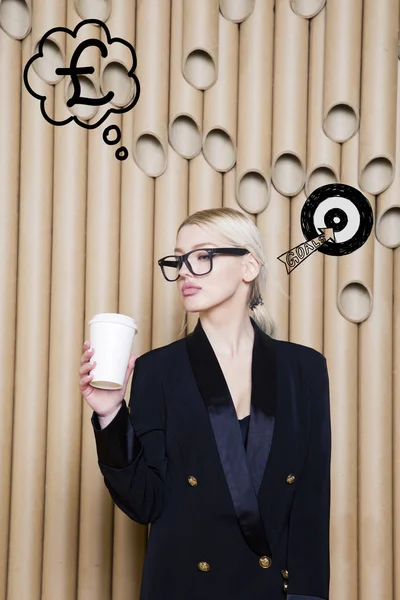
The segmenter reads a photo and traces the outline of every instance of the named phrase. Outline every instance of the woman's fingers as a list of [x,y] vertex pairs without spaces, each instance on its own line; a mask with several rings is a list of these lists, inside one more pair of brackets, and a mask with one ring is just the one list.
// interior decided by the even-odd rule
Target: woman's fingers
[[87,362],[82,365],[79,370],[79,374],[82,375],[87,373],[92,370],[95,366],[96,365],[96,361],[93,361],[93,363]]
[[88,386],[90,381],[93,379],[93,375],[88,375],[83,377],[82,377],[80,381],[80,386],[86,387]]

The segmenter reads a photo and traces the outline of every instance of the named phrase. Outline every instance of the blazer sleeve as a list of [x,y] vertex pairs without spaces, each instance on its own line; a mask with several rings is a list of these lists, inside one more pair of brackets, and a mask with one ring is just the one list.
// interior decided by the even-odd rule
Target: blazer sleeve
[[292,507],[289,530],[287,569],[289,573],[287,600],[329,600],[330,565],[329,552],[331,436],[329,382],[326,360],[320,353],[318,365],[313,360],[308,371],[310,406],[310,435],[308,451],[304,467],[300,476]]
[[167,461],[165,437],[166,411],[161,375],[150,352],[136,359],[132,379],[129,409],[124,401],[121,408],[110,424],[104,429],[100,428],[97,415],[93,413],[92,420],[98,458],[98,463],[106,485],[115,504],[134,521],[145,525],[156,520],[162,512],[166,496]]

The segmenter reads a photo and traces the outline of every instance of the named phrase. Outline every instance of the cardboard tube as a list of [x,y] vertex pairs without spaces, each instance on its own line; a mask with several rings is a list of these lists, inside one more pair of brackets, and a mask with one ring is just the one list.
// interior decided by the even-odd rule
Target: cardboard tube
[[218,54],[219,42],[218,38],[219,22],[219,0],[204,0],[200,3],[189,0],[183,0],[183,27],[182,50],[182,72],[188,83],[199,90],[206,90],[216,82],[218,73]]
[[249,18],[252,14],[254,10],[255,6],[255,0],[220,0],[219,3],[220,11],[225,18],[236,23],[240,23],[244,21]]
[[[323,344],[323,254],[316,251],[297,268],[290,273],[290,304],[289,309],[290,331],[290,341],[308,346],[322,352]],[[305,241],[300,226],[300,214],[306,198],[304,190],[290,201],[290,243],[288,248],[292,248]]]
[[[151,349],[152,305],[152,292],[154,263],[153,254],[154,179],[144,174],[135,163],[131,157],[121,163],[121,220],[120,243],[119,296],[119,313],[132,315],[138,326],[139,333],[134,337],[133,352],[137,357]],[[112,595],[113,599],[139,597],[142,572],[147,542],[147,528],[135,523],[115,506],[114,511],[114,525]],[[131,137],[134,115],[134,109],[122,115],[122,142],[128,148]],[[132,377],[128,384],[125,396],[129,399]]]
[[[400,119],[398,115],[396,130],[396,154],[395,173],[393,182],[390,187],[377,198],[377,215],[375,231],[378,240],[385,246],[391,248],[395,248],[400,245],[400,200],[399,196],[400,182]],[[397,87],[397,107],[400,108],[400,86]],[[400,67],[398,63],[398,72]]]
[[184,158],[191,159],[198,155],[201,150],[202,140],[200,131],[202,127],[203,94],[188,83],[183,76],[181,67],[183,25],[183,0],[173,0],[171,14],[171,56],[170,79],[169,114],[169,141],[174,150]]
[[75,0],[75,4],[76,10],[79,15],[82,19],[86,19],[95,18],[103,21],[107,21],[110,15],[111,11],[111,0]]
[[273,113],[272,154],[272,180],[277,190],[283,195],[296,196],[304,186],[305,176],[306,143],[307,123],[307,89],[308,67],[308,21],[294,14],[287,0],[276,0],[275,7],[275,27]]
[[[364,245],[355,252],[341,257],[338,266],[338,293],[337,300],[339,312],[347,319],[355,323],[359,323],[370,317],[372,311],[373,299],[372,293],[374,274],[373,266],[374,262],[373,252],[374,246],[372,231],[370,236]],[[348,185],[358,188],[357,180],[358,166],[359,138],[358,132],[353,138],[344,144],[342,150],[342,163],[341,182]],[[365,196],[375,212],[375,199],[369,195]]]
[[237,174],[236,192],[238,203],[247,211],[253,213],[261,213],[268,205],[270,189],[271,138],[272,120],[272,91],[274,7],[273,0],[267,0],[263,3],[257,2],[251,16],[240,27],[238,123]]
[[[188,163],[169,146],[168,157],[168,167],[165,173],[156,180],[155,197],[154,240],[154,261],[157,267],[154,271],[153,290],[153,303],[152,344],[153,348],[167,344],[177,339],[180,333],[184,314],[183,301],[176,284],[165,280],[156,261],[163,256],[173,253],[175,246],[177,229],[187,215],[188,177]],[[166,321],[165,316],[167,311],[170,318]]]
[[[8,566],[7,598],[41,600],[42,541],[43,531],[47,405],[48,383],[48,346],[50,323],[50,294],[52,217],[53,127],[45,121],[37,105],[37,101],[26,91],[22,92],[21,125],[20,194],[18,209],[19,222],[17,312],[13,430],[11,507]],[[52,116],[54,102],[53,89],[42,81],[32,69],[30,80],[37,92],[47,96],[47,110]],[[31,54],[31,37],[22,41],[22,64],[26,64]],[[27,420],[27,389],[29,393],[30,416]]]
[[214,208],[222,206],[222,184],[223,178],[222,174],[214,170],[205,160],[201,153],[196,158],[191,161],[189,165],[189,214],[209,208]]
[[[222,206],[222,189],[223,175],[212,168],[204,158],[202,153],[189,163],[189,203],[188,214],[192,214],[200,210],[211,208],[216,208]],[[189,334],[192,331],[197,323],[198,313],[187,313],[187,330]]]
[[[120,252],[120,308],[122,313],[122,305],[127,312],[123,314],[131,314],[137,323],[140,334],[134,337],[133,353],[140,354],[151,348],[151,313],[153,277],[153,271],[157,265],[153,253],[154,192],[154,179],[144,174],[131,158],[122,162],[121,197],[121,229]],[[129,111],[122,116],[122,143],[128,147],[134,119],[134,111]],[[136,277],[131,277],[134,272]]]
[[[358,444],[359,454],[358,479],[359,483],[358,504],[358,555],[359,577],[359,597],[365,600],[375,600],[379,594],[383,598],[391,598],[393,591],[393,521],[392,517],[393,499],[392,459],[393,455],[393,417],[392,384],[393,371],[396,367],[393,362],[393,322],[392,318],[393,298],[393,251],[384,247],[374,238],[374,273],[373,292],[374,306],[370,317],[359,326],[359,412],[358,420],[359,436]],[[379,560],[375,560],[375,550],[379,551]]]
[[[87,208],[85,323],[85,339],[90,339],[88,323],[93,314],[104,312],[118,312],[119,237],[120,233],[120,183],[121,161],[116,160],[110,147],[103,142],[101,128],[88,131],[88,175]],[[85,402],[82,417],[81,503],[80,507],[78,584],[77,589],[77,600],[86,600],[88,588],[97,600],[108,600],[111,583],[112,551],[112,502],[98,468],[96,453],[93,446],[93,434],[90,420],[91,410]],[[121,126],[121,115],[111,115],[107,121],[109,125]]]
[[334,142],[326,136],[322,129],[323,113],[324,62],[325,32],[325,20],[326,8],[310,21],[310,56],[309,79],[308,112],[307,159],[306,195],[308,196],[320,186],[338,182],[340,174],[340,145]]
[[[107,48],[108,56],[100,58],[100,78],[102,95],[106,95],[110,91],[114,91],[114,96],[110,101],[111,105],[117,107],[125,107],[131,102],[136,94],[136,85],[132,77],[127,74],[132,67],[132,55],[130,49],[122,43],[114,42],[107,45],[107,38],[103,29],[101,32],[101,39]],[[112,38],[120,38],[127,42],[134,48],[135,40],[136,1],[132,0],[127,3],[116,3],[107,22],[107,26],[110,32]]]
[[203,149],[204,156],[211,166],[218,171],[225,172],[229,170],[234,166],[236,158],[237,108],[233,99],[237,98],[238,86],[238,26],[219,15],[219,56],[218,79],[215,85],[206,91],[204,97]]
[[135,115],[133,133],[133,156],[139,167],[149,176],[157,177],[165,171],[167,165],[168,129],[168,92],[170,33],[170,3],[153,1],[139,2],[137,6],[137,21],[136,48],[138,65],[136,73],[139,79],[141,87],[141,93],[138,103],[135,107]]
[[359,180],[361,188],[366,192],[377,195],[383,192],[393,181],[396,146],[396,131],[394,125],[396,121],[396,104],[398,48],[398,26],[399,0],[383,0],[378,4],[373,0],[365,0],[363,16],[363,46],[360,135]]
[[355,0],[349,3],[345,0],[330,0],[326,8],[326,37],[324,67],[324,114],[323,127],[326,134],[330,139],[336,142],[345,142],[353,136],[359,127],[361,60],[362,17],[362,0]]
[[22,40],[31,32],[32,4],[31,0],[0,0],[0,26],[7,34],[7,35],[16,40]]
[[400,204],[399,200],[398,187],[393,185],[381,195],[377,198],[378,205],[376,225],[376,235],[381,244],[389,248],[397,248],[400,244]]
[[[400,480],[399,476],[400,470],[400,449],[399,445],[400,439],[400,370],[395,366],[393,372],[393,457],[394,461],[393,468],[394,484],[393,488],[394,494],[394,511],[393,515],[394,521],[394,566],[393,570],[394,574],[394,599],[398,600],[400,591],[399,585],[400,561],[400,550],[399,546],[400,540]],[[400,247],[393,252],[394,295],[393,314],[393,365],[399,365],[400,361]]]
[[254,223],[256,220],[256,215],[249,213],[241,207],[237,201],[236,196],[235,190],[236,184],[236,169],[234,168],[229,171],[223,175],[223,206],[228,206],[242,212],[248,216]]
[[21,50],[19,42],[13,39],[0,28],[0,81],[7,82],[0,96],[0,145],[4,150],[0,155],[0,179],[2,183],[2,195],[5,201],[0,202],[0,287],[2,291],[0,298],[0,328],[2,332],[0,343],[0,379],[3,391],[0,398],[0,410],[2,417],[0,421],[0,471],[1,475],[0,498],[0,579],[0,600],[6,600],[7,563],[10,509],[11,479],[12,430],[14,394],[15,351],[15,332],[18,252],[18,233],[20,130],[21,66]]
[[357,475],[358,419],[358,326],[344,318],[338,310],[336,301],[337,293],[337,270],[342,258],[324,255],[324,344],[323,351],[328,364],[331,406],[332,447],[331,468],[331,524],[330,528],[331,544],[331,568],[330,595],[343,600],[353,600],[357,595],[358,582],[357,571],[357,538],[358,534],[357,513],[358,496]]
[[[32,14],[32,54],[38,52],[38,45],[43,36],[50,30],[55,27],[65,27],[66,23],[66,0],[62,0],[55,2],[52,0],[43,0],[39,3],[35,4]],[[56,69],[60,67],[64,67],[64,63],[66,39],[66,34],[62,32],[57,32],[46,38],[43,44],[43,58],[38,59],[33,62],[33,67],[41,79],[51,84],[55,84],[62,80],[63,76],[56,73]]]
[[256,224],[262,234],[267,260],[268,277],[266,287],[262,294],[264,302],[273,318],[275,325],[275,335],[278,339],[289,340],[289,278],[283,265],[275,258],[290,248],[290,226],[290,200],[278,193],[272,185],[270,201],[267,208],[256,216]]
[[290,4],[291,8],[295,14],[301,17],[305,18],[310,19],[316,16],[324,7],[326,3],[326,0],[290,0]]
[[[48,412],[45,507],[41,600],[70,600],[76,594],[79,509],[79,492],[82,397],[76,384],[77,358],[82,352],[82,333],[84,320],[85,267],[87,140],[87,130],[76,126],[54,127],[54,152],[52,248],[51,304]],[[62,86],[56,86],[55,91],[55,113],[58,121],[68,117]],[[64,423],[60,430],[60,422]]]

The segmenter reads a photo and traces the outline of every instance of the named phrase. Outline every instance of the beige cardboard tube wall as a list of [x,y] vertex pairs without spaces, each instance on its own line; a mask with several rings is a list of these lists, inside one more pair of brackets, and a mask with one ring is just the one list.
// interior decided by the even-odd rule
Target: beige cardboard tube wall
[[[312,19],[296,14],[287,0],[266,0],[171,0],[78,0],[44,1],[0,0],[0,276],[1,384],[0,417],[0,600],[138,600],[150,527],[135,523],[114,506],[100,473],[87,403],[79,394],[78,373],[83,341],[89,338],[88,321],[97,312],[110,311],[131,314],[140,327],[132,350],[137,356],[192,332],[199,313],[186,316],[176,285],[164,281],[156,259],[174,250],[176,230],[187,214],[213,206],[232,206],[259,226],[266,251],[269,276],[262,296],[276,326],[275,337],[315,346],[327,356],[330,381],[332,436],[330,554],[330,600],[400,600],[400,492],[398,435],[400,431],[400,351],[399,140],[398,53],[398,1],[332,0]],[[135,108],[89,131],[72,122],[63,127],[49,125],[23,83],[23,68],[35,50],[35,40],[54,24],[74,29],[85,17],[104,19],[112,35],[127,39],[137,51],[141,96]],[[388,169],[396,172],[392,183],[382,192],[363,190],[373,208],[376,222],[367,243],[351,255],[338,258],[315,252],[289,275],[278,256],[303,241],[298,214],[309,191],[326,179],[325,167],[336,171],[338,143],[343,144],[339,182],[360,188],[361,154],[369,162],[388,156]],[[39,72],[53,85],[41,80],[33,67],[30,81],[48,96],[47,109],[52,115],[74,114],[93,125],[108,108],[65,104],[74,89],[68,74],[55,84],[54,70],[65,42],[65,67],[83,38],[105,39],[101,27],[84,25],[76,39],[69,35],[49,41]],[[94,74],[79,75],[83,95],[100,97],[111,88],[117,94],[111,107],[124,104],[132,91],[126,72],[130,58],[121,47],[111,46],[104,61],[95,47],[85,49],[79,64],[94,66]],[[208,99],[209,128],[227,132],[225,139],[238,158],[229,171],[219,169],[197,145],[204,140],[203,89]],[[119,126],[123,137],[115,146],[105,144],[102,134],[109,125]],[[151,167],[148,173],[135,159],[134,144]],[[182,73],[184,64],[200,79],[192,86]],[[124,145],[130,153],[126,161],[118,161],[114,153]],[[362,13],[363,9],[365,52],[361,63]],[[235,41],[219,35],[219,20]],[[363,67],[363,100],[360,112],[360,74]],[[364,132],[358,131],[358,113],[362,115]]]
[[398,18],[393,16],[399,14],[399,0],[381,0],[379,4],[372,0],[365,0],[363,16],[363,47],[360,136],[359,181],[361,188],[365,191],[375,195],[382,193],[393,182],[396,145],[396,131],[394,125],[396,121],[396,105],[398,46]]
[[[393,532],[394,536],[394,566],[393,570],[394,576],[394,598],[397,600],[400,592],[399,580],[400,564],[400,550],[399,546],[400,536],[400,480],[399,476],[400,470],[400,449],[399,445],[400,437],[400,373],[399,369],[395,367],[393,373],[393,475],[394,479],[393,494],[394,509],[393,513],[394,523],[394,528]],[[394,296],[393,311],[393,364],[397,366],[400,362],[400,247],[393,252],[393,272],[394,276],[393,287]]]
[[[374,283],[373,290],[374,306],[370,317],[360,325],[359,338],[359,451],[358,458],[359,462],[358,539],[359,597],[365,600],[376,599],[376,589],[383,598],[391,598],[393,589],[393,571],[392,466],[392,429],[393,425],[392,382],[393,371],[392,342],[393,322],[392,318],[393,298],[393,251],[384,247],[374,237]],[[379,561],[370,555],[372,548],[379,550]]]
[[330,0],[326,7],[326,37],[324,67],[324,114],[323,127],[326,134],[330,139],[336,142],[344,142],[351,138],[359,128],[361,60],[362,16],[363,5],[361,0],[354,0],[350,3],[346,0]]
[[16,317],[18,226],[20,137],[19,135],[20,113],[21,81],[19,75],[21,68],[21,50],[19,42],[10,37],[0,28],[0,80],[8,83],[0,96],[0,145],[3,150],[0,154],[0,180],[2,184],[2,195],[4,199],[0,204],[0,287],[2,291],[0,298],[0,327],[2,334],[0,341],[0,376],[3,392],[0,398],[0,412],[2,416],[0,423],[0,469],[2,483],[0,487],[0,537],[0,600],[5,600],[6,594],[8,542],[10,510],[11,476],[12,432],[15,361],[15,321]]
[[[390,187],[381,194],[377,199],[376,236],[380,243],[389,248],[397,248],[400,244],[400,152],[398,151],[400,148],[400,118],[397,116],[396,135],[396,149],[397,147],[394,179]],[[400,106],[400,85],[397,88],[397,112]],[[398,65],[398,73],[400,69],[400,62]]]
[[265,0],[265,2],[257,2],[251,16],[240,27],[239,82],[238,113],[238,136],[236,196],[239,204],[247,211],[253,213],[261,213],[266,207],[269,201],[271,150],[272,110],[273,39],[274,9],[273,0]]
[[[83,127],[54,127],[54,150],[51,301],[49,381],[47,422],[47,448],[44,533],[41,600],[69,600],[75,596],[77,580],[77,557],[78,543],[80,459],[82,398],[77,383],[78,366],[74,356],[82,354],[82,333],[84,320],[85,263],[87,160],[87,132]],[[70,116],[64,100],[63,86],[55,87],[55,118],[60,121]],[[69,151],[64,154],[65,147]]]
[[[132,55],[130,49],[122,43],[117,43],[107,44],[107,38],[103,29],[101,32],[101,39],[107,48],[107,57],[100,57],[100,78],[102,95],[106,95],[110,91],[114,91],[114,96],[110,102],[113,107],[125,107],[131,102],[136,94],[136,86],[133,78],[127,74],[132,67]],[[114,3],[113,9],[110,16],[107,21],[107,26],[110,32],[112,38],[121,38],[135,48],[136,0],[131,0],[130,2],[124,3]]]
[[[323,254],[316,251],[290,273],[290,294],[289,319],[291,324],[290,331],[290,341],[309,346],[321,352],[323,345]],[[292,248],[305,241],[301,231],[300,222],[300,214],[306,198],[304,190],[290,201],[290,244],[288,248]]]
[[[41,600],[42,536],[43,532],[47,405],[50,310],[53,142],[53,127],[43,118],[36,101],[25,89],[21,95],[21,126],[24,133],[21,145],[20,174],[19,228],[16,350],[15,360],[16,370],[14,403],[11,506],[8,566],[7,598],[17,598],[21,600]],[[31,80],[37,92],[47,96],[47,111],[53,116],[54,98],[53,89],[39,79],[32,69]],[[22,41],[22,64],[26,63],[31,54],[31,36]],[[29,390],[29,405],[34,408],[27,419],[27,390]],[[40,139],[40,152],[36,151]]]
[[331,568],[330,595],[341,600],[352,600],[357,597],[358,579],[354,575],[357,568],[357,538],[358,532],[357,515],[358,493],[357,479],[358,399],[358,326],[344,318],[338,310],[336,302],[337,288],[337,271],[341,258],[324,255],[324,353],[328,364],[331,408],[332,446],[331,467],[331,522],[330,526],[331,548],[330,560]]
[[[120,205],[119,201],[121,162],[114,158],[111,148],[102,141],[102,129],[89,130],[88,161],[87,219],[86,256],[85,332],[84,339],[90,340],[88,323],[94,314],[102,312],[118,312],[119,237],[120,221]],[[81,498],[79,532],[79,556],[77,600],[86,600],[88,588],[98,600],[108,600],[108,591],[111,585],[112,547],[112,527],[113,505],[98,467],[93,445],[93,434],[90,420],[92,412],[85,401],[82,417]],[[107,121],[109,125],[114,124],[121,127],[121,115],[111,115]]]
[[182,73],[189,84],[200,90],[205,90],[211,87],[216,82],[218,74],[218,51],[219,41],[218,37],[219,23],[219,0],[204,0],[200,3],[189,0],[183,0],[183,27],[182,50]]
[[32,6],[32,0],[0,0],[0,26],[7,34],[7,35],[16,40],[22,40],[31,32]]
[[[188,214],[192,214],[200,210],[211,208],[222,207],[222,187],[223,175],[212,168],[206,161],[202,153],[189,163],[189,197]],[[197,322],[198,317],[198,313],[188,313],[188,332],[192,331]]]
[[239,23],[243,22],[251,16],[254,10],[256,4],[256,0],[219,0],[220,11],[225,18],[234,22]]
[[171,7],[171,41],[169,111],[169,141],[174,150],[184,158],[191,159],[198,155],[202,146],[202,138],[201,134],[203,106],[203,94],[187,82],[182,73],[181,68],[183,25],[183,0],[173,0]]
[[[154,268],[153,293],[152,347],[167,344],[181,336],[184,313],[182,298],[178,290],[176,282],[166,282],[157,263],[158,259],[169,254],[173,254],[176,242],[176,233],[180,224],[187,217],[188,179],[188,162],[180,156],[169,146],[167,171],[156,181],[155,198],[154,243],[154,260],[157,268]],[[171,319],[165,320],[165,310],[171,315]],[[164,225],[168,223],[168,228]]]
[[305,18],[310,19],[316,16],[324,7],[326,3],[326,0],[290,0],[290,5],[294,13],[299,16]]
[[[373,299],[372,293],[374,274],[374,258],[373,254],[374,244],[373,239],[374,235],[372,231],[370,236],[364,245],[355,252],[341,257],[338,266],[338,282],[337,297],[338,309],[345,318],[355,323],[360,323],[369,317],[372,311]],[[348,185],[358,188],[357,182],[359,143],[359,134],[357,133],[354,137],[344,144],[342,148],[342,159],[341,182]],[[375,214],[375,198],[367,194],[366,196]]]
[[334,142],[326,136],[322,128],[323,116],[324,61],[325,33],[325,23],[326,9],[324,8],[310,23],[310,51],[308,109],[307,161],[307,174],[305,186],[307,197],[318,187],[339,181],[340,171],[340,145]]
[[225,172],[231,169],[236,161],[237,113],[235,103],[231,102],[232,97],[236,97],[238,92],[238,57],[239,39],[238,26],[219,15],[219,58],[218,79],[214,86],[207,90],[204,95],[203,144],[203,152],[206,159],[213,168],[219,171]]
[[136,73],[139,79],[141,88],[141,94],[135,109],[135,114],[132,145],[134,158],[139,167],[149,176],[157,177],[165,171],[167,164],[168,128],[168,88],[170,37],[170,2],[142,2],[137,3],[136,48],[138,65]]
[[304,186],[305,178],[307,115],[308,42],[308,21],[296,15],[291,9],[287,0],[276,0],[275,7],[275,35],[273,113],[272,152],[272,181],[277,190],[283,195],[296,196]]
[[277,260],[277,256],[290,248],[290,229],[288,225],[290,221],[290,200],[278,193],[272,185],[270,198],[267,208],[256,216],[256,224],[262,235],[267,261],[268,276],[265,290],[262,291],[263,301],[275,323],[275,336],[280,339],[289,340],[289,278],[281,262]]

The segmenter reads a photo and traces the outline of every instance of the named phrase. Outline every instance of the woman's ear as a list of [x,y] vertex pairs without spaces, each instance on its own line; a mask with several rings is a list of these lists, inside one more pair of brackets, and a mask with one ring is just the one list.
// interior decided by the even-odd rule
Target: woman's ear
[[250,282],[254,280],[258,275],[260,271],[260,266],[258,262],[253,255],[250,253],[244,256],[243,267],[243,280],[246,282]]

